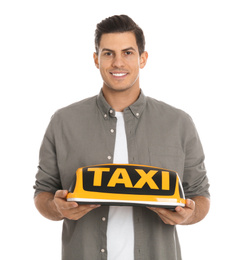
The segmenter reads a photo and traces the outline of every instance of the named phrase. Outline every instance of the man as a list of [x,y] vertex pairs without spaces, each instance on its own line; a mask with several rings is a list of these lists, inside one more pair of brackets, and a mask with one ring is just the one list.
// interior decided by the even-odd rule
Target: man
[[[187,114],[164,103],[145,96],[140,89],[139,78],[139,70],[145,67],[148,57],[145,47],[145,40],[142,30],[127,15],[109,17],[97,25],[95,40],[96,51],[94,55],[94,61],[96,66],[100,71],[103,81],[103,86],[98,96],[92,97],[71,105],[56,112],[52,118],[44,137],[40,152],[39,170],[36,176],[35,195],[35,205],[42,215],[53,220],[64,220],[62,242],[62,258],[67,260],[82,259],[88,260],[101,259],[115,260],[122,259],[130,260],[181,259],[180,249],[175,224],[185,225],[197,223],[205,217],[209,209],[209,186],[204,164],[204,155],[199,138],[191,119]],[[85,166],[106,163],[124,163],[148,165],[170,169],[178,172],[182,182],[185,194],[188,199],[185,208],[178,207],[173,211],[161,208],[148,207],[121,207],[93,205],[79,205],[74,202],[67,202],[66,197],[73,177],[77,168]]]

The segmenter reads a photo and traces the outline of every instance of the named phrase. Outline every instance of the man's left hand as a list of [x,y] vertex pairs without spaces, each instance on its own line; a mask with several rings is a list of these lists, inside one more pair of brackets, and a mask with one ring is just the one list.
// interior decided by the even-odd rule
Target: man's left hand
[[165,224],[174,225],[181,225],[190,224],[192,221],[192,217],[194,216],[195,208],[195,202],[192,200],[187,198],[185,207],[183,208],[179,206],[175,208],[175,211],[168,210],[168,209],[153,207],[147,207],[151,210],[158,214],[158,215],[162,220]]

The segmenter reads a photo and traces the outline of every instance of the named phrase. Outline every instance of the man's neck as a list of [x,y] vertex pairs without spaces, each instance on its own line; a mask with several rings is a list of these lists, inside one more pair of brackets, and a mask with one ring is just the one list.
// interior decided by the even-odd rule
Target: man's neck
[[116,111],[121,112],[127,107],[134,103],[138,98],[140,94],[140,88],[131,88],[127,90],[123,91],[117,91],[109,89],[108,88],[103,86],[102,91],[105,98],[109,105]]

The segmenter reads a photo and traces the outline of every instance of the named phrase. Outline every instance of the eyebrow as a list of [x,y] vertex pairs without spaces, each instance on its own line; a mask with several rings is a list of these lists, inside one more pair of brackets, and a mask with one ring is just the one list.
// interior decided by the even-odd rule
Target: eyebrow
[[121,50],[124,51],[132,50],[136,52],[136,51],[133,47],[130,47],[125,49]]
[[[126,48],[120,51],[125,51],[132,50],[136,52],[136,51],[133,47],[130,47]],[[110,52],[114,52],[115,51],[107,48],[103,48],[102,51],[102,52],[106,51]]]

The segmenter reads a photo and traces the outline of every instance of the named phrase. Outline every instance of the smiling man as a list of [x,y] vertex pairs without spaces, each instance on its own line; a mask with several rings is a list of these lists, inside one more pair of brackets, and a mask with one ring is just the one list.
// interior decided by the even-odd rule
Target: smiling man
[[[140,70],[145,67],[148,57],[145,47],[145,38],[142,30],[131,18],[125,15],[108,17],[97,25],[95,36],[95,45],[94,62],[101,74],[103,81],[103,85],[99,95],[81,101],[59,110],[53,116],[45,134],[40,151],[40,159],[35,187],[35,205],[42,215],[51,220],[63,220],[62,255],[62,260],[75,260],[79,259],[92,260],[96,259],[111,260],[181,260],[180,247],[176,230],[176,225],[187,225],[197,223],[205,217],[209,209],[209,185],[204,164],[204,153],[195,127],[191,119],[185,112],[144,95],[140,88],[139,76]],[[67,193],[77,169],[85,166],[111,163],[122,164],[139,164],[165,168],[178,172],[187,200],[185,207],[176,207],[174,212],[163,208],[128,206],[117,206],[83,205],[72,202],[66,200]]]
[[99,45],[94,56],[95,65],[100,71],[104,83],[102,90],[107,101],[113,108],[114,103],[118,106],[114,108],[117,111],[122,111],[136,100],[140,93],[139,76],[140,69],[144,68],[146,64],[148,56],[147,52],[139,53],[135,35],[133,32],[125,32],[123,33],[107,33],[102,35]]
[[103,89],[108,88],[114,91],[124,91],[128,90],[133,89],[139,93],[139,69],[144,67],[146,63],[147,59],[147,52],[144,52],[139,55],[138,48],[136,41],[135,35],[131,32],[127,32],[125,33],[111,33],[102,35],[99,48],[97,53],[94,53],[94,58],[96,67],[100,69],[100,72],[104,82]]

